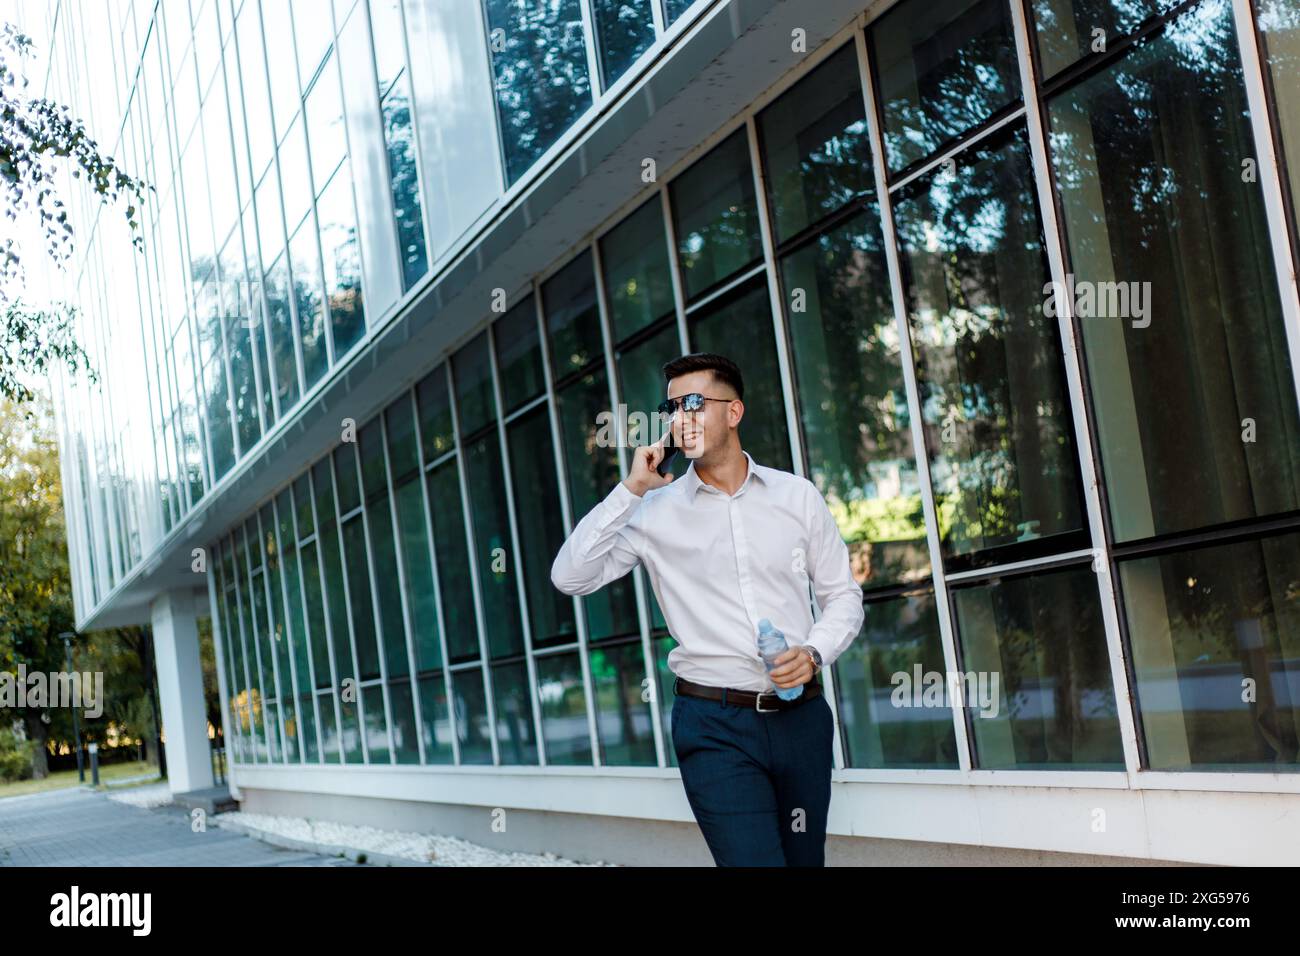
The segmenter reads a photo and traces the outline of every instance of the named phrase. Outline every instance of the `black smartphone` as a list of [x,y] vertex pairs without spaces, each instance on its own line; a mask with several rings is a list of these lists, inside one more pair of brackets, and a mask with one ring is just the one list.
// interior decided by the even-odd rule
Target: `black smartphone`
[[665,475],[670,469],[675,458],[680,450],[674,442],[672,432],[668,432],[664,441],[664,445],[665,451],[662,459],[657,467],[657,471],[660,476]]

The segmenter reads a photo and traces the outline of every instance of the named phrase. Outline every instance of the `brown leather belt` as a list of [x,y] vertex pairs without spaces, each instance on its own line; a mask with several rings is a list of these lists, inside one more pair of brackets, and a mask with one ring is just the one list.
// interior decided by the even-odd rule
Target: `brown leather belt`
[[675,695],[688,696],[720,701],[724,704],[753,709],[761,713],[779,712],[793,709],[803,703],[822,694],[822,686],[819,675],[804,684],[804,692],[791,701],[783,700],[772,691],[756,692],[730,688],[723,688],[700,684],[677,677],[673,685]]

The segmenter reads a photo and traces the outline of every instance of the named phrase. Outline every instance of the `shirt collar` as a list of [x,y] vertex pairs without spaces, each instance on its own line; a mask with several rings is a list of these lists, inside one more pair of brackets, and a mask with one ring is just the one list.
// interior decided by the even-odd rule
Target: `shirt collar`
[[[690,465],[681,480],[687,483],[687,495],[693,500],[697,492],[702,488],[706,489],[712,493],[723,494],[720,490],[704,482],[697,473],[695,467],[696,462],[692,460]],[[748,471],[745,479],[733,497],[737,496],[745,490],[751,479],[757,479],[761,482],[766,483],[765,467],[757,464],[748,452],[741,450],[748,462]]]

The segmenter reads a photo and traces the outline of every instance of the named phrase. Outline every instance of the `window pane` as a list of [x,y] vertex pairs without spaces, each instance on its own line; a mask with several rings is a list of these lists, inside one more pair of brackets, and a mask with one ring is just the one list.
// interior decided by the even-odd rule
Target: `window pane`
[[289,278],[286,258],[282,255],[271,267],[266,276],[265,289],[272,344],[272,361],[280,406],[282,414],[287,413],[298,400],[300,396],[293,330],[293,321],[289,297]]
[[523,652],[522,626],[516,578],[518,561],[511,544],[502,464],[498,433],[494,430],[464,448],[466,478],[470,494],[478,573],[490,656],[497,658]]
[[[598,415],[610,413],[610,402],[606,376],[602,372],[584,375],[557,395],[557,410],[568,476],[571,512],[576,522],[602,500],[622,477],[613,445],[605,447],[597,443]],[[635,606],[635,594],[631,575],[625,575],[581,600],[587,622],[589,640],[636,633],[639,629]]]
[[493,327],[493,337],[497,353],[497,361],[505,410],[509,412],[545,391],[544,372],[541,354],[537,315],[533,298],[530,294],[505,314]]
[[1009,5],[1003,0],[906,0],[876,21],[868,31],[883,119],[886,159],[895,172],[929,155],[1019,98],[1019,83]]
[[254,0],[245,0],[237,19],[236,29],[242,85],[242,101],[246,114],[248,142],[254,180],[260,179],[272,155],[274,137],[262,39],[262,30],[259,15],[259,4]]
[[1262,48],[1270,73],[1273,88],[1272,107],[1276,116],[1277,133],[1290,160],[1284,168],[1289,171],[1289,182],[1294,214],[1295,197],[1300,197],[1300,91],[1300,7],[1292,0],[1263,0],[1258,6],[1258,26],[1262,41]]
[[[676,322],[669,322],[663,329],[630,349],[617,351],[615,358],[620,384],[620,398],[628,413],[627,441],[629,445],[643,445],[659,438],[657,406],[667,396],[667,385],[663,372],[663,365],[681,355],[679,334]],[[689,464],[684,455],[678,455],[670,469],[675,476],[680,476]]]
[[921,580],[930,570],[919,478],[915,464],[898,335],[879,220],[874,206],[783,259],[781,267],[793,363],[810,478],[827,500],[849,546],[855,576],[865,588]]
[[364,527],[360,514],[343,523],[344,559],[347,573],[349,606],[355,641],[359,678],[363,681],[378,678],[380,674],[379,652],[371,585],[366,557]]
[[427,764],[449,764],[453,763],[452,734],[445,679],[441,676],[420,679],[419,686],[421,730],[424,740],[425,759]]
[[789,238],[851,200],[873,190],[872,162],[865,118],[863,93],[854,44],[850,42],[761,113],[757,120],[773,215],[773,228],[778,241]]
[[512,664],[495,666],[492,671],[496,729],[501,765],[538,764],[539,757],[528,684],[526,665],[521,662]]
[[295,120],[278,152],[281,182],[283,189],[283,198],[285,221],[291,232],[310,210],[313,194],[309,171],[310,167],[304,124],[300,118]]
[[415,446],[414,411],[408,394],[387,409],[384,415],[393,480],[400,548],[405,576],[408,606],[412,627],[417,670],[422,671],[442,666],[434,588],[432,559],[429,549],[423,491]]
[[474,669],[453,673],[452,683],[455,705],[455,724],[458,737],[461,764],[492,764],[492,755],[490,729],[488,723],[486,698],[481,671]]
[[415,150],[408,77],[404,74],[382,102],[384,128],[402,265],[403,289],[409,289],[428,269],[422,209]]
[[760,276],[689,317],[689,334],[693,350],[727,355],[740,367],[747,387],[744,399],[745,412],[739,428],[742,445],[758,463],[783,470],[792,470],[792,465],[784,402],[780,380],[769,295],[765,278]]
[[1036,553],[1067,548],[1071,532],[1083,532],[1083,507],[1056,320],[1045,314],[1043,288],[1049,279],[1024,130],[1018,126],[958,154],[954,175],[942,170],[917,182],[895,206],[907,286],[911,331],[944,559],[1010,560],[1000,547]]
[[378,487],[373,489],[368,481],[366,515],[374,573],[376,605],[379,614],[385,667],[389,678],[408,674],[410,669],[402,604],[401,583],[397,561],[396,545],[390,500],[386,489],[382,441],[379,419],[375,419],[360,431],[359,438],[363,461],[374,463]]
[[760,259],[762,251],[746,131],[741,128],[670,183],[671,206],[686,298],[691,299]]
[[299,65],[300,85],[305,89],[311,81],[333,40],[333,27],[331,17],[321,13],[319,0],[293,0],[293,16]]
[[342,97],[338,74],[336,57],[331,54],[323,71],[306,95],[306,112],[312,173],[316,191],[321,192],[346,154],[347,148]]
[[317,206],[326,289],[336,360],[358,342],[365,330],[365,321],[360,259],[349,166],[345,163],[325,189]]
[[461,437],[472,435],[496,420],[487,332],[482,332],[451,356],[452,367],[457,397],[457,408]]
[[1300,717],[1296,702],[1296,665],[1300,652],[1300,535],[1289,533],[1255,540],[1124,562],[1119,566],[1133,657],[1138,706],[1149,767],[1158,770],[1222,770],[1278,773],[1295,772],[1300,751]]
[[382,98],[406,67],[401,8],[401,0],[371,0],[369,5],[378,81],[378,95]]
[[1253,143],[1230,5],[1216,0],[1182,14],[1158,37],[1050,103],[1055,166],[1072,264],[1075,309],[1083,338],[1114,537],[1126,541],[1293,510],[1300,506],[1300,423],[1260,184],[1246,181],[1238,157],[1250,155]]
[[414,702],[411,684],[408,679],[390,683],[388,687],[389,699],[392,712],[396,762],[400,764],[419,764],[419,744],[417,738],[418,733]]
[[462,504],[460,483],[457,471],[457,462],[453,459],[432,470],[428,478],[428,490],[444,626],[446,630],[449,657],[453,663],[478,658],[480,652]]
[[366,743],[370,763],[388,764],[392,762],[392,758],[387,730],[387,719],[384,707],[384,696],[382,686],[363,687],[361,693],[364,712]]
[[1118,3],[1111,0],[1033,0],[1031,6],[1042,76],[1046,80],[1078,60],[1094,53],[1102,53],[1124,35],[1132,32],[1147,19],[1177,5],[1178,0],[1124,0]]
[[347,678],[356,679],[350,633],[350,626],[342,568],[338,527],[334,514],[335,506],[329,460],[325,457],[313,467],[312,478],[315,491],[321,562],[323,566],[322,593],[328,605],[328,619],[335,669],[334,679],[337,687]]
[[952,598],[966,680],[964,692],[976,766],[981,769],[1048,769],[1066,766],[1072,769],[1124,770],[1124,763],[1112,679],[1095,574],[1085,567],[996,580],[990,584],[952,590]]
[[678,19],[696,0],[664,0],[664,8],[666,24],[670,25]]
[[592,757],[584,690],[578,655],[574,653],[539,658],[536,662],[539,701],[542,711],[543,730],[548,764],[563,765],[591,765]]
[[614,340],[619,341],[675,310],[661,199],[656,196],[618,224],[599,241],[604,282]]
[[580,0],[550,0],[542,4],[532,0],[486,0],[488,39],[508,180],[512,183],[567,130],[592,102]]
[[274,115],[277,141],[281,140],[299,108],[299,92],[297,71],[293,56],[293,27],[289,5],[285,0],[266,0],[262,5],[262,18],[265,35],[270,39],[267,45],[267,62],[272,111]]
[[317,689],[330,687],[333,683],[332,670],[330,665],[323,601],[316,543],[312,542],[302,546],[301,553],[307,620],[311,635],[312,666],[314,670],[314,684]]
[[864,630],[834,664],[839,721],[847,766],[857,768],[957,769],[958,765],[952,711],[949,706],[915,706],[911,693],[900,699],[900,688],[923,682],[925,674],[944,674],[946,670],[933,591],[876,601],[867,606]]
[[553,466],[550,424],[546,408],[541,406],[513,423],[507,428],[519,538],[523,549],[524,575],[533,648],[572,642],[577,639],[572,598],[559,591],[550,581],[551,566],[565,539],[556,470]]
[[603,356],[600,322],[591,252],[585,251],[544,283],[542,290],[543,305],[555,378],[560,379]]
[[328,357],[325,330],[324,303],[319,261],[319,251],[315,219],[309,214],[290,241],[290,255],[295,299],[297,309],[306,387],[310,388],[322,377],[328,365]]
[[452,449],[454,445],[454,437],[448,389],[446,363],[441,363],[435,370],[419,382],[416,388],[416,394],[421,426],[421,437],[426,462],[434,460]]
[[593,0],[593,12],[604,87],[611,86],[654,41],[655,33],[650,0]]
[[596,707],[597,736],[603,766],[655,766],[657,762],[653,737],[651,704],[641,697],[647,676],[641,644],[637,641],[629,643],[592,649],[590,656],[591,678]]

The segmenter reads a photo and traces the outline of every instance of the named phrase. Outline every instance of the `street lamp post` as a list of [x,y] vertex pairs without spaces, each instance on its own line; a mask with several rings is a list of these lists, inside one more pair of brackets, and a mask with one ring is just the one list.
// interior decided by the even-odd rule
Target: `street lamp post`
[[[79,783],[85,784],[84,764],[84,760],[82,751],[77,708],[73,706],[72,713]],[[73,671],[71,640],[75,636],[73,632],[62,632],[60,636],[64,642],[67,674],[71,675]]]

